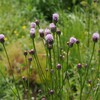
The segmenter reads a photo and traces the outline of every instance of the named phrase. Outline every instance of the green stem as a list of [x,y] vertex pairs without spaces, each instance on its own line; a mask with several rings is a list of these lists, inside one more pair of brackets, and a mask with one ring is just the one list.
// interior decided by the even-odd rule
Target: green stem
[[87,68],[85,77],[83,83],[81,93],[81,96],[84,88],[85,82],[86,82],[89,70],[89,68],[91,65],[91,63],[93,56],[95,48],[95,43],[94,41],[93,49],[90,60],[88,64],[88,68]]
[[[3,44],[4,50],[6,54],[6,55],[10,68],[12,68],[10,62],[8,54],[6,49],[4,43]],[[18,89],[18,88],[15,84],[15,88],[16,88],[19,100],[21,100],[20,97]],[[14,74],[12,74],[12,76],[15,83],[15,81]]]

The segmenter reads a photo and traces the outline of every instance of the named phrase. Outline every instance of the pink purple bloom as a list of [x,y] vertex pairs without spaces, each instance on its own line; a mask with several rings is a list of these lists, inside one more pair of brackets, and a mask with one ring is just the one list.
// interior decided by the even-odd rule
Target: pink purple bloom
[[36,19],[35,23],[37,24],[35,25],[39,25],[39,20]]
[[30,31],[30,35],[33,39],[35,36],[35,29],[33,28],[32,27]]
[[70,43],[74,44],[75,42],[76,44],[77,39],[73,37],[70,38]]
[[47,28],[46,27],[45,32],[46,35],[51,33],[51,31]]
[[93,41],[96,42],[97,42],[99,38],[100,38],[99,33],[94,33],[92,36]]
[[44,30],[43,29],[39,29],[39,31],[40,37],[44,37]]
[[58,13],[55,13],[52,15],[53,21],[58,22],[59,17]]
[[77,66],[78,69],[79,67],[79,69],[83,66],[79,63]]
[[3,43],[4,43],[5,39],[4,41],[5,36],[2,34],[0,34],[0,42]]
[[62,69],[61,68],[61,64],[58,64],[57,67],[58,70]]
[[53,42],[53,38],[52,34],[47,34],[45,37],[46,42],[50,44],[54,43]]
[[58,28],[56,32],[58,34],[56,35],[61,35],[61,32]]
[[34,22],[33,21],[30,25],[31,28],[35,28],[36,27],[36,23]]
[[56,31],[56,27],[54,23],[51,23],[49,26],[52,32],[55,32]]

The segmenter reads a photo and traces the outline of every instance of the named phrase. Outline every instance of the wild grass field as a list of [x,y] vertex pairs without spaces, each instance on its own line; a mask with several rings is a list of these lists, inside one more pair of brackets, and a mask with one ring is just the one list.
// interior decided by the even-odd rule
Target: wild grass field
[[100,1],[98,0],[39,0],[1,0],[0,3],[0,100],[99,100],[100,96]]

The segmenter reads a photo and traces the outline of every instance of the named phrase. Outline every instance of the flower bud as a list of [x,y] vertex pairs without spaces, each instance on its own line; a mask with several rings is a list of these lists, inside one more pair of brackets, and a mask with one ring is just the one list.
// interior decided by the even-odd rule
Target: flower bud
[[30,25],[31,28],[35,28],[36,27],[36,23],[34,22],[33,21]]
[[56,23],[58,22],[59,16],[57,13],[54,13],[52,16],[53,21]]
[[57,67],[58,70],[62,69],[61,68],[61,64],[58,64]]
[[34,49],[30,50],[29,53],[30,55],[34,55],[35,53]]
[[0,34],[0,42],[3,43],[6,41],[4,40],[5,36],[2,34]]
[[79,63],[78,65],[77,65],[78,70],[79,69],[83,66]]
[[56,35],[61,35],[61,32],[58,28],[56,32],[58,34]]
[[94,33],[92,36],[93,41],[96,42],[98,41],[99,37],[99,33]]
[[32,61],[32,57],[29,57],[28,60],[30,63]]
[[38,27],[39,25],[39,20],[35,19],[37,20],[35,22]]
[[75,42],[76,44],[77,39],[73,37],[70,38],[70,43],[74,44]]
[[51,31],[47,28],[46,27],[45,32],[46,36],[47,34],[51,34]]
[[54,94],[54,90],[50,90],[49,92],[52,96]]
[[24,51],[24,56],[27,56],[27,51]]
[[44,35],[44,30],[43,29],[39,29],[40,38],[41,36],[43,39]]
[[31,38],[35,38],[35,29],[33,28],[31,28],[30,32],[30,36]]
[[53,38],[52,34],[47,34],[45,38],[46,42],[49,44],[53,44]]
[[49,26],[52,32],[56,32],[56,27],[54,23],[51,23]]

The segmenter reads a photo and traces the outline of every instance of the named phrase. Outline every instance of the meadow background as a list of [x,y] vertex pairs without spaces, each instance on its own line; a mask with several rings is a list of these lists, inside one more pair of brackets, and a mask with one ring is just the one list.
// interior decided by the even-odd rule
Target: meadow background
[[[58,24],[57,24],[64,36],[60,37],[63,41],[63,45],[62,45],[64,52],[66,49],[67,43],[70,37],[74,36],[75,37],[79,39],[81,43],[80,45],[81,55],[83,65],[85,65],[85,61],[88,59],[87,52],[88,47],[87,46],[87,42],[88,32],[90,35],[90,47],[90,51],[88,55],[91,55],[93,45],[92,42],[92,35],[95,31],[100,33],[100,1],[98,0],[0,0],[0,34],[4,34],[5,36],[5,45],[7,49],[8,55],[9,55],[11,64],[14,69],[9,68],[9,67],[4,50],[2,46],[2,44],[0,44],[0,69],[12,87],[12,89],[16,92],[17,92],[14,85],[13,84],[12,79],[9,79],[9,76],[11,76],[13,72],[16,80],[15,84],[19,84],[19,86],[20,94],[24,96],[23,93],[23,87],[21,83],[21,80],[23,76],[27,77],[26,73],[25,68],[27,69],[26,63],[25,60],[23,53],[25,50],[29,50],[32,49],[32,45],[29,32],[30,30],[30,23],[35,21],[37,18],[40,22],[40,26],[42,26],[42,28],[47,28],[50,22],[51,24],[52,20],[52,14],[56,12],[57,13],[59,14],[59,20]],[[89,75],[90,81],[92,76],[93,77],[97,75],[96,79],[96,83],[98,91],[96,96],[98,97],[93,97],[86,99],[88,100],[99,100],[100,96],[100,71],[97,70],[99,69],[94,67],[95,63],[98,59],[96,58],[100,58],[100,53],[98,56],[98,50],[100,50],[100,40],[97,46],[96,45],[95,54],[93,58],[91,71]],[[77,65],[79,61],[78,57],[79,57],[77,49],[78,48],[74,46],[71,50],[69,65],[71,67],[70,74],[72,78],[71,82],[74,93],[79,84],[78,82],[75,82],[77,86],[74,85],[74,83],[73,78],[77,78],[78,74],[76,72],[76,65]],[[14,97],[12,92],[7,84],[1,74],[0,75],[0,100],[14,100]],[[33,67],[32,73],[30,77],[30,81],[33,93],[33,97],[37,97],[37,90],[41,87],[42,83],[39,79],[39,78],[38,74],[34,68]],[[42,44],[37,31],[36,36],[35,43],[36,41],[36,46],[39,58],[41,65],[45,66],[45,51]],[[77,96],[78,95],[74,94],[74,99],[69,99],[72,100],[80,100]],[[64,100],[68,100],[65,93],[63,95]],[[88,82],[86,88],[89,88],[91,84],[89,83]],[[42,97],[42,95],[38,95],[38,99]],[[98,64],[99,62],[98,66],[100,67],[99,59]],[[82,100],[85,100],[84,97]],[[44,69],[43,69],[45,72],[45,67]],[[15,100],[17,100],[16,97]],[[75,75],[74,77],[72,76]]]

